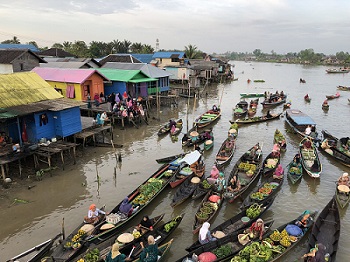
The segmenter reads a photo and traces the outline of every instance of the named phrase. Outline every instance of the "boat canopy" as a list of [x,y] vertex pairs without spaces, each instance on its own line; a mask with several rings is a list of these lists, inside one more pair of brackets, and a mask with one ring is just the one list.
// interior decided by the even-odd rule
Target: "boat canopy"
[[185,155],[185,157],[179,162],[185,162],[190,165],[194,163],[200,158],[201,154],[199,151],[196,150],[190,153]]
[[294,121],[296,125],[316,125],[316,124],[313,119],[299,110],[289,109],[287,111],[287,115]]

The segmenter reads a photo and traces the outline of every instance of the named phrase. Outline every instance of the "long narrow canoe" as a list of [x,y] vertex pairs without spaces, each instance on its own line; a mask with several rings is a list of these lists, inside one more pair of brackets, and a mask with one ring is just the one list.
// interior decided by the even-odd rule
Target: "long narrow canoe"
[[[163,191],[170,181],[174,174],[173,172],[168,172],[169,164],[165,164],[161,167],[137,188],[133,191],[127,196],[129,200],[133,205],[135,207],[139,206],[134,213],[129,216],[124,215],[119,213],[119,208],[122,202],[121,202],[109,212],[115,216],[119,217],[119,222],[118,220],[114,223],[114,227],[108,228],[110,229],[103,230],[105,224],[109,224],[105,217],[97,226],[96,224],[94,228],[91,235],[84,238],[82,241],[83,244],[77,249],[65,248],[67,242],[71,242],[73,237],[77,234],[80,229],[82,225],[78,226],[64,241],[53,250],[52,256],[55,261],[69,261],[81,253],[85,251],[88,245],[92,243],[98,244],[104,241],[118,233],[120,227],[122,226],[133,218],[138,214]],[[162,181],[161,184],[157,183],[159,186],[158,190],[147,196],[148,199],[145,198],[142,192],[142,188],[149,183],[149,179],[158,179]],[[141,203],[141,198],[143,198]]]
[[250,118],[246,118],[238,119],[234,121],[230,121],[231,123],[244,124],[251,124],[263,122],[270,121],[275,119],[279,119],[279,118],[282,113],[277,113],[279,114],[274,114],[270,117],[264,116],[259,116]]
[[322,243],[326,248],[325,253],[329,253],[329,261],[336,261],[336,257],[340,235],[340,227],[341,225],[339,211],[337,203],[334,196],[329,202],[323,209],[315,221],[314,226],[309,237],[308,246],[306,253],[308,253],[312,247],[313,249],[316,243]]
[[[236,163],[231,172],[227,182],[227,188],[224,194],[225,199],[226,199],[231,203],[247,190],[251,185],[259,176],[262,165],[262,153],[261,151],[255,154],[253,158],[248,154],[255,146],[259,147],[259,143],[251,148],[248,152],[244,153],[241,157]],[[231,180],[234,178],[240,182],[241,187],[237,189],[236,185],[232,185]]]
[[278,100],[276,101],[270,101],[265,99],[261,104],[262,104],[264,108],[277,106],[281,104],[284,104],[286,102],[287,96],[287,95],[282,96],[284,97],[278,97]]
[[[338,187],[338,183],[336,183],[336,187],[335,196],[338,204],[340,208],[344,208],[349,204],[350,200],[350,193],[348,191],[349,189],[350,188],[343,185],[343,186]],[[344,191],[343,188],[340,187],[344,187],[345,189]]]
[[[223,203],[223,198],[222,193],[218,193],[212,190],[210,190],[205,196],[200,204],[196,213],[195,218],[192,229],[192,233],[194,234],[198,233],[200,229],[204,222],[209,222],[213,220],[220,210],[221,207]],[[209,213],[205,213],[208,215],[206,219],[198,219],[197,216],[199,214],[203,214],[203,208],[207,208],[207,207],[212,211]],[[218,201],[214,203],[209,200],[211,196],[216,196],[220,197]]]
[[[277,252],[272,252],[272,257],[265,261],[284,261],[280,259],[287,253],[301,242],[305,237],[307,233],[307,232],[311,231],[312,226],[314,223],[314,219],[316,215],[317,212],[313,212],[310,217],[313,219],[310,222],[310,226],[306,228],[303,229],[303,234],[297,237],[296,236],[295,242],[291,242],[289,246],[287,247],[283,247]],[[252,242],[246,245],[247,249],[257,250],[255,251],[259,252],[259,247],[260,243],[256,242]],[[276,229],[277,231],[281,233],[288,225],[294,225],[298,218],[287,223],[282,225]],[[264,236],[262,241],[266,241],[268,239],[272,239],[269,237],[273,234],[276,234],[274,230]],[[274,246],[280,246],[280,242],[278,241],[274,242]],[[269,240],[267,241],[271,241],[273,240]]]
[[[319,159],[317,150],[314,144],[308,137],[305,137],[299,144],[299,152],[301,157],[301,161],[303,168],[310,177],[315,178],[319,178],[322,171],[322,164],[321,164]],[[309,143],[310,144],[310,148],[305,148],[305,143]]]
[[[271,199],[265,199],[260,205],[260,213],[255,217],[251,219],[247,222],[243,222],[242,219],[243,217],[247,217],[247,210],[250,206],[247,207],[240,212],[229,219],[220,224],[211,230],[212,234],[218,231],[222,232],[226,235],[228,235],[233,234],[239,230],[250,227],[253,222],[254,222],[266,212],[271,206],[273,204],[274,198],[269,198]],[[186,248],[186,251],[190,252],[202,246],[203,246],[198,240],[195,242],[190,246]]]
[[217,167],[221,167],[229,163],[233,156],[236,148],[236,138],[233,138],[229,137],[225,139],[216,155],[215,159],[215,163]]
[[303,175],[303,169],[301,164],[299,164],[296,166],[293,165],[294,161],[293,159],[288,165],[287,168],[287,176],[289,180],[290,180],[292,184],[296,184],[299,180],[300,181]]
[[285,136],[277,129],[276,128],[274,135],[274,144],[278,144],[280,146],[280,150],[283,152],[287,151],[286,150],[286,147],[287,145]]
[[273,152],[270,152],[264,160],[262,169],[262,173],[264,177],[267,177],[273,174],[273,173],[276,169],[278,166],[280,162],[280,154],[275,155]]
[[243,98],[249,98],[260,97],[264,97],[264,93],[242,93],[239,95]]
[[217,111],[212,110],[208,110],[208,111],[198,117],[194,122],[194,126],[199,127],[197,128],[202,128],[207,126],[219,119],[221,115],[221,110],[215,110]]
[[[203,179],[196,176],[197,175],[192,174],[182,183],[175,193],[175,194],[172,200],[171,205],[173,207],[177,206],[184,202],[186,200],[191,197],[194,192],[199,185],[200,181],[204,180]],[[196,180],[199,179],[199,181],[193,181]]]
[[62,236],[62,234],[58,234],[58,235],[51,239],[49,239],[20,254],[6,261],[9,262],[15,261],[22,262],[31,262],[40,261],[50,249],[54,243],[58,238]]

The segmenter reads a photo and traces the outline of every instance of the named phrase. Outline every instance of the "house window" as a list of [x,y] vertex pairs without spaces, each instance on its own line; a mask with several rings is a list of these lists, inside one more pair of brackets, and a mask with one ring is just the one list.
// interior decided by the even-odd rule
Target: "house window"
[[48,118],[46,113],[42,114],[40,116],[40,126],[46,125],[48,122]]
[[20,70],[23,71],[24,69],[24,64],[22,63],[20,63]]

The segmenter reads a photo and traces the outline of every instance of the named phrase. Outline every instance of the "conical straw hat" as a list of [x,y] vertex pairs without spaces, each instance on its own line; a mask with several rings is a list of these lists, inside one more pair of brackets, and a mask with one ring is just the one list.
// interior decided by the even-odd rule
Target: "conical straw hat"
[[194,137],[199,135],[200,134],[196,131],[192,131],[190,134],[190,136],[193,136]]
[[130,233],[124,233],[120,235],[119,235],[117,239],[118,242],[123,243],[129,243],[134,240],[134,236]]
[[339,185],[338,188],[339,191],[347,193],[350,191],[349,187],[345,185]]

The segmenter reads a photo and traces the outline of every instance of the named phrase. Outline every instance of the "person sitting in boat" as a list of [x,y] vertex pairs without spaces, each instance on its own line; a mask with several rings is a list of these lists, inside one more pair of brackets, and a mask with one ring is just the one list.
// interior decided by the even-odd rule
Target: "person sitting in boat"
[[215,105],[213,105],[212,110],[214,112],[218,112],[219,110],[217,106]]
[[266,114],[266,118],[272,118],[273,117],[271,113],[270,114],[270,110],[268,110]]
[[126,256],[126,255],[119,252],[119,245],[118,243],[114,243],[111,250],[106,257],[104,261],[107,262],[125,262]]
[[310,169],[310,170],[314,172],[318,172],[320,169],[319,162],[315,160],[314,161]]
[[323,106],[328,106],[328,99],[324,100],[324,101],[322,105]]
[[309,100],[310,98],[308,94],[307,93],[304,97],[305,100]]
[[312,143],[308,138],[305,142],[304,140],[303,147],[304,149],[308,149],[307,150],[312,148]]
[[343,176],[340,176],[337,182],[338,187],[339,185],[343,185],[350,186],[349,176],[347,172],[346,172],[341,175]]
[[144,246],[143,242],[140,242],[140,244],[143,250],[142,251],[139,258],[140,258],[140,262],[157,262],[158,260],[158,255],[160,255],[160,251],[158,250],[158,246],[155,242],[153,235],[149,235],[147,239],[148,245],[149,246],[145,247]]
[[150,219],[148,215],[144,215],[141,221],[140,220],[140,224],[137,227],[137,229],[142,231],[144,232],[149,231],[147,230],[153,231],[153,221]]
[[[299,154],[296,154],[296,156],[294,158],[289,171],[291,175],[292,174],[299,174],[299,171],[301,167],[300,159],[300,155]],[[298,158],[297,156],[298,155]]]
[[280,97],[284,97],[284,92],[282,90],[280,93]]
[[211,140],[212,138],[211,131],[210,130],[206,130],[203,135],[203,137],[207,140]]
[[344,152],[344,150],[347,151],[345,150],[349,150],[350,142],[350,138],[348,137],[344,137],[342,138],[341,138],[338,140],[337,147],[340,151]]
[[259,240],[262,240],[263,235],[265,231],[264,222],[261,218],[259,218],[251,225],[249,229],[246,230],[246,233],[253,234],[248,237],[252,238],[250,239],[257,238],[258,236]]
[[89,208],[89,209],[87,217],[84,218],[85,223],[91,224],[95,224],[99,222],[103,217],[103,216],[107,213],[102,210],[98,209],[95,204],[91,204]]
[[204,245],[205,244],[210,242],[211,241],[216,241],[216,238],[212,236],[212,235],[209,229],[210,227],[210,223],[206,222],[204,222],[200,229],[199,234],[199,240],[200,244]]
[[170,119],[169,122],[169,128],[171,129],[173,125],[176,129],[176,121],[172,119]]
[[325,258],[330,254],[327,255],[326,250],[326,246],[325,246],[321,243],[317,243],[314,248],[311,248],[309,253],[303,255],[302,258],[308,258],[307,261],[312,262],[325,262],[329,260]]
[[305,210],[297,219],[296,223],[294,223],[300,227],[300,228],[304,229],[310,227],[312,223],[312,219],[311,214],[309,210]]
[[183,145],[187,143],[187,142],[191,140],[188,136],[189,135],[185,134],[184,135],[182,139],[182,143]]
[[227,185],[227,190],[232,193],[240,191],[241,188],[241,184],[238,178],[236,177],[238,176],[233,176],[229,183],[231,184],[228,187]]
[[120,206],[119,209],[120,212],[128,216],[129,216],[135,212],[139,208],[137,207],[134,209],[131,203],[129,203],[129,201],[128,197],[125,197]]
[[227,149],[231,149],[234,145],[234,141],[233,137],[230,137],[226,139],[225,146]]
[[219,176],[216,181],[215,183],[216,185],[216,191],[218,192],[222,192],[226,187],[226,182],[224,177],[224,173],[222,171],[221,173],[220,171]]
[[279,164],[275,171],[273,175],[273,178],[277,179],[281,179],[279,180],[283,179],[283,176],[284,170],[281,164]]
[[301,157],[299,153],[295,154],[295,155],[293,159],[293,163],[294,162],[297,164],[301,164]]
[[211,173],[209,178],[207,178],[207,179],[210,184],[214,184],[219,177],[220,172],[215,164],[212,168]]

